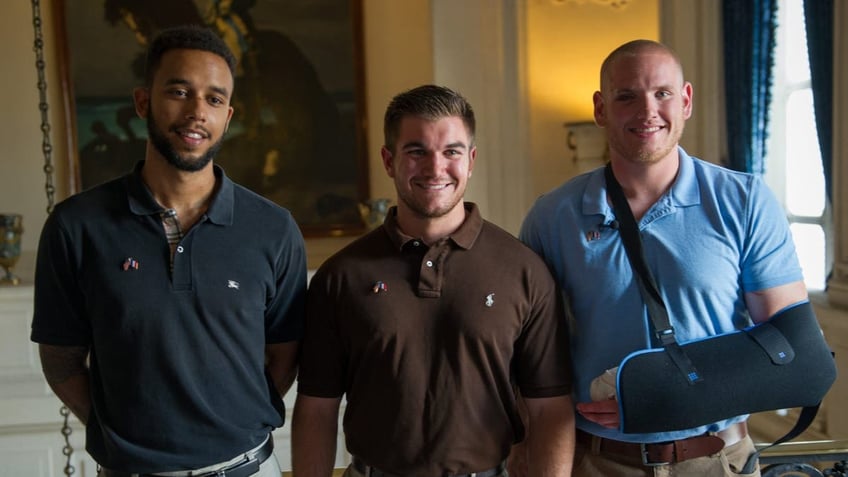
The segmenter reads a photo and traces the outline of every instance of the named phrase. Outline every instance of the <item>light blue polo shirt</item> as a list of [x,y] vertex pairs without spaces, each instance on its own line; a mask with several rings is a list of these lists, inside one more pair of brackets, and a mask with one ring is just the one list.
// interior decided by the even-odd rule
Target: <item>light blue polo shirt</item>
[[[750,324],[743,294],[803,280],[784,210],[761,179],[753,175],[732,171],[690,156],[679,147],[680,165],[678,175],[669,191],[650,208],[639,223],[645,257],[663,295],[678,342],[682,343],[742,328]],[[651,325],[618,230],[608,226],[616,217],[608,202],[603,167],[576,177],[538,199],[523,222],[520,238],[545,259],[568,300],[572,326],[571,340],[575,378],[575,402],[589,402],[590,383],[596,376],[618,365],[630,352],[651,347]],[[744,416],[690,430],[656,434],[627,434],[592,423],[577,415],[577,427],[595,435],[631,442],[661,442],[723,429]]]

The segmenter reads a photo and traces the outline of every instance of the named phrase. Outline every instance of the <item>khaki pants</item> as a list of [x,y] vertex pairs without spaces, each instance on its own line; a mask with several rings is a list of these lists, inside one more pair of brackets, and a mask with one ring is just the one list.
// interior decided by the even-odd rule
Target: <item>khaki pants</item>
[[[342,477],[367,477],[351,465],[349,465],[345,470]],[[498,477],[508,477],[508,473],[505,469]]]
[[741,474],[737,473],[744,465],[751,454],[756,451],[750,436],[737,443],[727,447],[715,455],[692,459],[680,463],[651,467],[645,466],[638,460],[611,454],[602,454],[594,452],[582,443],[577,443],[575,450],[573,477],[579,477],[701,477],[733,477],[737,476],[752,477],[760,477],[759,468],[750,474]]

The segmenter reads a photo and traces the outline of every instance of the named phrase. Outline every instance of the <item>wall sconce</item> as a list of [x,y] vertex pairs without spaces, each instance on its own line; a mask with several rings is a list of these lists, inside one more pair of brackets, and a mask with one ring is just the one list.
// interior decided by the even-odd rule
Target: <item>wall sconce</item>
[[594,123],[590,121],[584,122],[574,122],[564,123],[567,133],[566,145],[572,152],[572,161],[576,169],[578,174],[591,170],[604,165],[608,159],[608,146],[605,131]]

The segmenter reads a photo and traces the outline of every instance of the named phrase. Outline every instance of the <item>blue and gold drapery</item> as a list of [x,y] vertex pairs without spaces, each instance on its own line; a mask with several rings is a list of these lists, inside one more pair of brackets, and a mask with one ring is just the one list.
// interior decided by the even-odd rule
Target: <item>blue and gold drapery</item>
[[728,148],[728,165],[731,169],[760,174],[764,173],[764,162],[768,132],[769,106],[771,98],[772,72],[774,58],[777,0],[724,0],[722,8],[723,19],[726,104]]
[[804,0],[805,25],[806,29],[816,123],[824,173],[826,194],[828,201],[832,201],[832,167],[833,157],[832,153],[833,93],[833,65],[834,5],[833,0]]

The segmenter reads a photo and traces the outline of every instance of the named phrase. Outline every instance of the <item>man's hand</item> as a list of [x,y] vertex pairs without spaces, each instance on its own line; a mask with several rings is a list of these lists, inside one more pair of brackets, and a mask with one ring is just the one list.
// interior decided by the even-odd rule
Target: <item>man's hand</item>
[[614,429],[619,427],[620,421],[618,404],[615,399],[607,399],[607,400],[578,403],[576,407],[579,414],[588,420],[608,428]]

